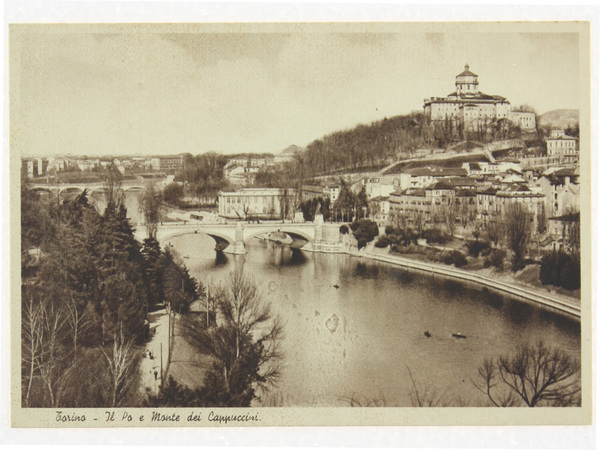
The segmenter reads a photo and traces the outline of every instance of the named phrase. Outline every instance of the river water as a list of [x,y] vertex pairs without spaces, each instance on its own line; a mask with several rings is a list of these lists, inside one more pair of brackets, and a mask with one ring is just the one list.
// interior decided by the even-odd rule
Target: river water
[[[204,235],[183,235],[169,241],[183,258],[190,272],[200,281],[222,282],[237,264],[254,278],[273,311],[283,317],[285,333],[284,343],[285,367],[278,385],[268,396],[284,406],[345,406],[348,398],[356,398],[363,404],[375,400],[387,406],[411,406],[412,383],[409,370],[422,395],[426,390],[446,404],[485,405],[485,398],[471,382],[484,358],[512,351],[517,344],[542,340],[547,344],[565,349],[578,359],[580,354],[580,323],[531,305],[486,291],[481,287],[464,284],[346,255],[310,253],[292,250],[288,247],[253,239],[248,245],[245,256],[215,255],[215,241]],[[452,338],[456,331],[466,335],[466,339]],[[430,332],[431,338],[424,337],[425,330]]]

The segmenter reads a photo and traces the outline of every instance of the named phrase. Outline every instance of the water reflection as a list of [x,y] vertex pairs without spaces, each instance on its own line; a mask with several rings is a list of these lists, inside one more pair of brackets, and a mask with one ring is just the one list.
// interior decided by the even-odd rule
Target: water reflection
[[354,275],[360,277],[360,278],[371,279],[377,278],[379,274],[379,267],[369,264],[358,262],[355,267],[354,271]]
[[225,254],[221,251],[215,251],[216,255],[215,262],[214,266],[217,267],[226,265],[229,261],[227,255]]

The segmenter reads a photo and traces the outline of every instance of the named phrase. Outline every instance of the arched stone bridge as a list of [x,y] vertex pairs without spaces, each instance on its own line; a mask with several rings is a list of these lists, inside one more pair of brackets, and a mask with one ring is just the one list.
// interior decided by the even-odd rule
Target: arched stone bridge
[[[84,190],[88,191],[89,195],[105,193],[107,189],[104,183],[62,183],[57,185],[47,184],[32,184],[31,189],[38,192],[57,193],[60,195],[65,194],[72,194],[76,195],[81,194]],[[123,181],[121,188],[125,193],[132,192],[141,192],[144,190],[144,186],[138,182],[134,184],[129,184]]]
[[[165,224],[158,227],[156,238],[161,244],[174,237],[189,234],[204,234],[210,236],[219,244],[227,245],[223,252],[234,254],[245,254],[245,243],[254,237],[266,234],[270,232],[282,232],[295,239],[299,239],[314,243],[322,241],[323,232],[322,230],[323,224],[307,223],[264,223],[256,224],[238,222],[226,224],[213,224],[183,223]],[[147,235],[144,226],[138,226],[136,235],[141,241]]]

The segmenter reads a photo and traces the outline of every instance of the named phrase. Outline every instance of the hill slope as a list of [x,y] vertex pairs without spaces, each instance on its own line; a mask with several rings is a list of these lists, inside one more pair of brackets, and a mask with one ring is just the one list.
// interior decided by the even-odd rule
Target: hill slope
[[540,116],[540,125],[548,125],[554,127],[562,128],[566,128],[570,125],[573,125],[579,122],[579,111],[574,109],[557,109],[545,113]]

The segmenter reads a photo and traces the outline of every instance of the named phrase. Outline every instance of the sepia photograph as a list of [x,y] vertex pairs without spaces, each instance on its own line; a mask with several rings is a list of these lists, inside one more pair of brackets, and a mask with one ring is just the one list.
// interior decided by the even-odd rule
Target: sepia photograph
[[8,24],[9,149],[11,194],[11,398],[12,425],[17,427],[354,425],[447,424],[586,424],[591,422],[591,154],[589,22],[451,23],[165,24]]

